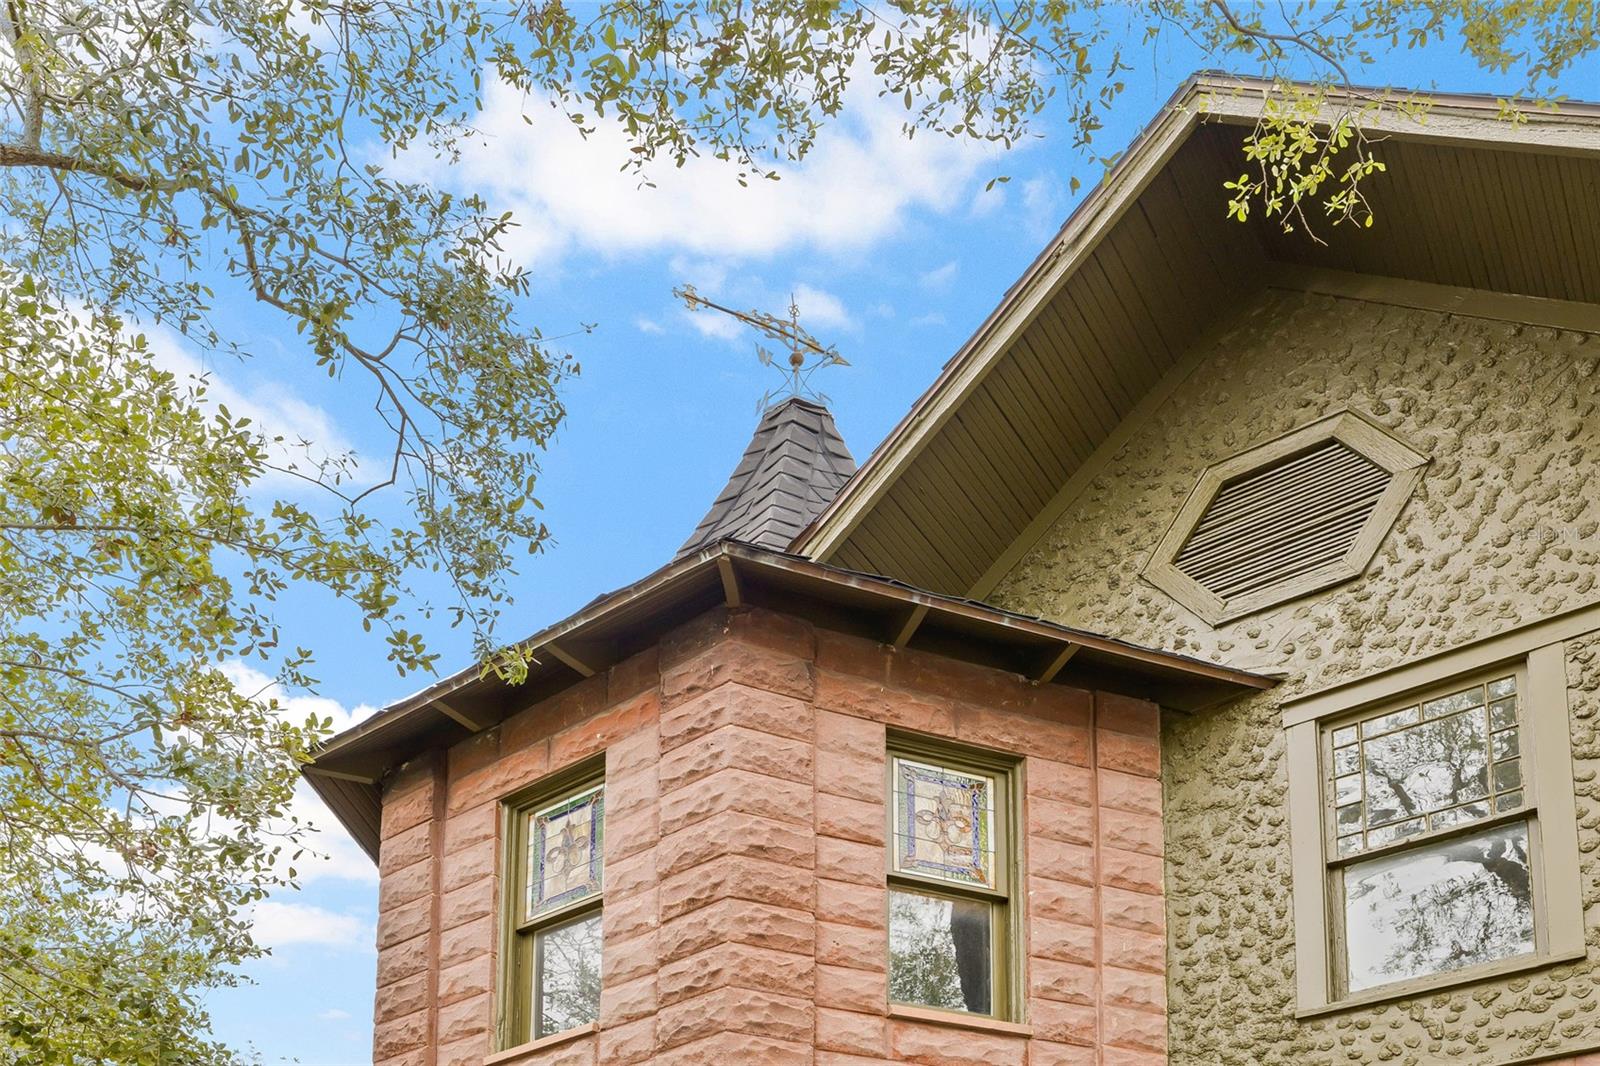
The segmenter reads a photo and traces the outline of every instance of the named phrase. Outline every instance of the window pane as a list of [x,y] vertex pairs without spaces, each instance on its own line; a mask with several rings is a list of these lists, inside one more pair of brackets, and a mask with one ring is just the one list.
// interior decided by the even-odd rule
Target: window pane
[[1369,825],[1380,825],[1486,797],[1488,793],[1488,732],[1482,712],[1469,712],[1431,721],[1365,743],[1365,777]]
[[543,930],[536,935],[536,1016],[535,1039],[596,1021],[598,1015],[601,981],[601,916],[597,913],[579,920]]
[[994,906],[986,902],[943,898],[891,888],[889,935],[889,999],[897,1002],[983,1014],[991,1013],[992,949],[991,925]]
[[[1503,678],[1487,684],[1479,683],[1395,712],[1372,715],[1362,721],[1356,744],[1335,749],[1336,775],[1328,798],[1337,835],[1360,837],[1339,847],[1341,856],[1391,843],[1415,833],[1444,829],[1489,816],[1491,797],[1521,788],[1517,703],[1514,678]],[[1336,739],[1351,727],[1334,730]]]
[[528,855],[527,918],[583,900],[600,892],[602,877],[603,788],[595,788],[528,815]]
[[1395,855],[1354,863],[1344,870],[1345,922],[1348,987],[1353,992],[1413,977],[1451,971],[1535,950],[1526,823],[1519,822]]
[[895,765],[893,802],[895,815],[894,870],[991,888],[996,887],[994,842],[996,781],[991,777],[897,758]]

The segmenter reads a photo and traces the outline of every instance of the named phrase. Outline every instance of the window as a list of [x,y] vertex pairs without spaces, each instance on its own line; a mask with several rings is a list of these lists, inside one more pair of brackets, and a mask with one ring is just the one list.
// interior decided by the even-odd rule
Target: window
[[1351,411],[1311,424],[1210,467],[1202,475],[1143,572],[1147,579],[1214,626],[1356,577],[1364,571],[1405,504],[1427,459],[1379,425]]
[[1576,856],[1576,824],[1562,643],[1557,642],[1517,653],[1518,644],[1541,638],[1534,632],[1496,639],[1286,706],[1300,1011],[1302,1015],[1491,977],[1583,954],[1583,936]]
[[531,796],[506,804],[506,891],[504,923],[507,934],[503,953],[502,1046],[512,1046],[592,1023],[598,1018],[601,970],[601,912],[603,879],[604,787],[595,768],[585,766],[587,772],[563,775]]
[[889,753],[889,999],[896,1003],[1002,1018],[1012,1017],[1012,973],[1017,917],[1011,903],[1015,883],[1014,774],[1010,764],[988,757],[907,741]]

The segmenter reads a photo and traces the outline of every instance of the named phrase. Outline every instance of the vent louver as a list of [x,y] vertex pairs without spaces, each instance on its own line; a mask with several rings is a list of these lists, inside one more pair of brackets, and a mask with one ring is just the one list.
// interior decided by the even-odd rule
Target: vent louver
[[1427,460],[1381,426],[1349,411],[1310,425],[1207,469],[1144,572],[1149,580],[1214,625],[1356,577],[1366,568],[1409,496]]
[[1212,500],[1173,563],[1177,568],[1225,600],[1260,589],[1343,559],[1394,475],[1338,441],[1330,441],[1305,454],[1285,460],[1224,486]]

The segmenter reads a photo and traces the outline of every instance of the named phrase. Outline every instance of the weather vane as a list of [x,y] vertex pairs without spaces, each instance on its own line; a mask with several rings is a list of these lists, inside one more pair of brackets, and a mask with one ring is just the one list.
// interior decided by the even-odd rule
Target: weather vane
[[[757,344],[757,354],[763,365],[773,367],[786,376],[789,395],[796,397],[810,396],[826,406],[828,398],[810,387],[809,380],[814,373],[829,366],[849,366],[848,361],[839,354],[834,346],[824,346],[799,324],[799,309],[792,295],[787,319],[761,311],[738,311],[700,296],[693,286],[686,284],[673,290],[674,296],[682,299],[690,310],[708,309],[722,313],[756,330],[785,347],[787,351],[787,370],[778,363],[772,352]],[[758,401],[758,409],[764,409],[777,390],[770,390]]]

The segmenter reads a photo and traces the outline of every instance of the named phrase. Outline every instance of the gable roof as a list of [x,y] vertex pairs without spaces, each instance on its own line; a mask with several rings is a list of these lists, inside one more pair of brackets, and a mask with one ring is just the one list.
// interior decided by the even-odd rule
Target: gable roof
[[[943,593],[981,598],[1033,546],[1138,418],[1181,387],[1205,335],[1223,329],[1251,296],[1266,286],[1403,300],[1386,279],[1403,279],[1438,305],[1469,313],[1508,292],[1540,305],[1547,322],[1596,329],[1600,273],[1600,106],[1568,103],[1508,123],[1494,97],[1417,93],[1429,106],[1419,115],[1388,107],[1368,122],[1375,154],[1392,165],[1363,185],[1380,223],[1371,229],[1322,226],[1322,245],[1255,213],[1244,225],[1226,217],[1223,183],[1243,170],[1242,141],[1260,117],[1271,82],[1206,73],[1191,78],[1168,102],[841,492],[791,546],[793,551],[853,569],[889,574]],[[1325,118],[1362,108],[1382,90],[1356,90],[1331,96]]]
[[1199,710],[1276,683],[1267,677],[962,600],[937,596],[882,577],[848,572],[795,556],[725,541],[673,561],[638,582],[603,596],[522,643],[534,658],[523,685],[512,687],[472,666],[386,708],[324,743],[301,772],[366,853],[377,861],[383,779],[388,772],[425,751],[445,747],[494,726],[514,712],[535,705],[649,647],[676,626],[717,607],[765,606],[841,631],[1026,675],[1037,684],[1058,683],[1137,696],[1177,710]]
[[709,510],[675,557],[681,557],[721,540],[730,539],[773,549],[784,549],[822,511],[857,468],[829,412],[825,407],[799,397],[792,397],[765,410],[743,457]]

